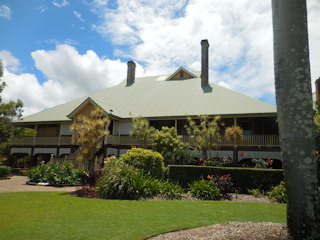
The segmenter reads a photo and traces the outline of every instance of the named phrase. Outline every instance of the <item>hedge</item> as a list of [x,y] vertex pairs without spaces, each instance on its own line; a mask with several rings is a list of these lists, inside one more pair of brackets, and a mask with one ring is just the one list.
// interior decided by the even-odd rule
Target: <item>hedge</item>
[[259,188],[265,190],[269,190],[273,186],[280,184],[281,181],[283,181],[283,169],[265,169],[247,168],[225,167],[196,166],[192,166],[186,165],[182,166],[176,165],[169,165],[168,176],[169,180],[174,181],[180,183],[183,187],[187,187],[189,182],[190,183],[196,180],[202,179],[207,179],[207,175],[225,175],[230,174],[234,187],[242,192],[247,192],[248,189],[255,189]]

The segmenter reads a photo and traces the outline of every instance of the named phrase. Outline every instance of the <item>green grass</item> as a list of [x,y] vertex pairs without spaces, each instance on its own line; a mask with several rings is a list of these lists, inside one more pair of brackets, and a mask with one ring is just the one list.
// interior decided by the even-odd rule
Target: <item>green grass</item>
[[232,221],[251,221],[258,222],[267,221],[285,223],[286,219],[285,204],[263,203],[228,202],[216,201],[130,201],[110,200],[90,199],[73,197],[68,194],[59,192],[25,192],[23,193],[6,193],[0,194],[0,239],[142,239],[152,235],[179,229],[188,228]]

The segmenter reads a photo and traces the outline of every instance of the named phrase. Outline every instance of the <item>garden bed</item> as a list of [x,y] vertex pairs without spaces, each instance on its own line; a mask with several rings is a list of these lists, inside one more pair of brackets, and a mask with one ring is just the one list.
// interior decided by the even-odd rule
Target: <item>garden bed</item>
[[[261,196],[257,197],[252,195],[246,194],[239,194],[229,193],[227,198],[224,198],[218,201],[240,202],[252,202],[273,203],[277,203],[277,201],[264,196]],[[150,198],[141,198],[137,200],[146,201],[170,200],[181,201],[204,201],[202,200],[192,196],[188,193],[183,193],[182,195],[181,193],[181,198],[171,199],[166,198],[160,195],[155,196]],[[75,191],[69,193],[73,196],[89,198],[94,198],[101,199],[91,188],[91,191],[87,189],[85,190],[82,188],[80,188]]]
[[74,187],[81,186],[81,184],[71,185],[73,184],[51,184],[47,182],[37,182],[27,181],[26,184],[28,185],[45,186],[60,187]]
[[[242,202],[257,202],[272,203],[276,203],[276,201],[272,199],[265,197],[256,197],[252,195],[244,194],[228,194],[230,198],[222,199],[218,201],[223,201]],[[179,199],[175,199],[173,200],[190,201],[204,201],[201,199],[199,199],[190,195],[191,194],[182,194],[181,198]],[[143,198],[140,200],[169,200],[171,199],[167,199],[161,196],[156,196],[152,198]]]

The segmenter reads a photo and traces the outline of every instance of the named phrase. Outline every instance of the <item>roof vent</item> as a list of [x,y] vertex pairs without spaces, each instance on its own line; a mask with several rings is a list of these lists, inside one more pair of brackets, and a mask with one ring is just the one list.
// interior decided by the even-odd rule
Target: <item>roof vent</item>
[[208,67],[209,57],[208,52],[209,44],[207,40],[206,39],[201,41],[201,86],[203,87],[208,85],[208,80],[209,76]]
[[135,65],[134,61],[128,61],[127,66],[128,64],[127,77],[127,84],[125,85],[130,86],[134,83],[135,79],[135,73],[136,63]]

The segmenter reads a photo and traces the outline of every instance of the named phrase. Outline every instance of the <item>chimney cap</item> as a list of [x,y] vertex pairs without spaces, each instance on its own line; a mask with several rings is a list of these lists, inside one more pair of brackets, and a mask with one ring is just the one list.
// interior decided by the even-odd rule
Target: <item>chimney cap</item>
[[131,60],[127,62],[128,65],[132,65],[133,63],[134,67],[136,65],[134,61]]
[[205,40],[201,40],[201,45],[205,45],[209,46],[209,43],[207,39],[203,39]]

